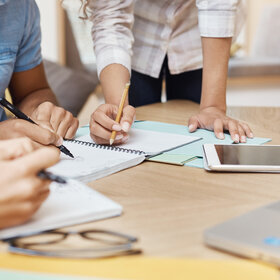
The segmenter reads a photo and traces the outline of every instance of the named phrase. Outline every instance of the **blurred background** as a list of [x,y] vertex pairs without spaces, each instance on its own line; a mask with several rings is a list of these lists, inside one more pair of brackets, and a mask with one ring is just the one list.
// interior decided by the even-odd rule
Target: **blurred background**
[[[243,0],[246,7],[246,22],[243,27],[242,31],[232,49],[232,57],[230,61],[227,100],[229,106],[263,106],[276,107],[280,106],[280,0]],[[83,103],[88,98],[93,99],[96,104],[102,101],[102,96],[97,86],[98,82],[95,69],[95,59],[90,32],[91,27],[89,22],[79,19],[79,11],[80,1],[76,0],[66,0],[62,8],[59,0],[36,0],[41,12],[42,40],[42,49],[44,58],[50,63],[49,70],[50,75],[55,72],[53,67],[56,65],[65,66],[73,75],[78,73],[80,78],[75,81],[76,85],[81,79],[81,77],[86,77],[85,81],[90,84],[83,96]],[[55,85],[58,76],[53,74],[52,81]],[[77,112],[83,107],[81,105],[75,112]],[[90,93],[94,91],[94,95]]]

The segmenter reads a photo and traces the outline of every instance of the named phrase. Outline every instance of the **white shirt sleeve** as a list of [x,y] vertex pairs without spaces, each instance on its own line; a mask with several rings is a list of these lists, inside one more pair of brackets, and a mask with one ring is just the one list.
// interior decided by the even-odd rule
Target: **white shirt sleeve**
[[133,38],[132,29],[134,18],[133,14],[134,2],[133,0],[91,0],[89,6],[91,10],[91,14],[90,18],[93,25],[92,28],[92,37],[96,56],[98,77],[99,77],[102,70],[107,66],[115,63],[120,64],[127,68],[131,74],[131,62]]
[[232,37],[235,35],[235,31],[237,8],[241,4],[241,0],[196,0],[198,10],[198,14],[200,33],[202,37],[214,37],[221,38]]

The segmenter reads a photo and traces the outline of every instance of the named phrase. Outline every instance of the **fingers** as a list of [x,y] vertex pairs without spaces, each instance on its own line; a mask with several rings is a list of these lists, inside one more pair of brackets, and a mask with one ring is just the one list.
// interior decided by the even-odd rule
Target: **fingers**
[[[64,119],[65,118],[69,119],[70,115],[69,115],[66,116],[67,111],[60,107],[56,107],[55,105],[52,105],[51,112],[51,117],[50,122],[54,130],[58,132],[59,127],[61,123]],[[70,114],[70,112],[68,113]]]
[[55,132],[60,136],[64,138],[70,139],[74,137],[76,132],[78,128],[79,123],[77,119],[69,112],[60,107],[54,106],[51,117],[51,124]]
[[45,201],[48,196],[48,192],[39,195],[35,201],[23,201],[15,203],[14,202],[10,203],[1,204],[0,207],[1,212],[0,213],[0,229],[9,227],[21,224],[29,220],[36,212],[40,207],[43,202]]
[[236,143],[246,143],[247,141],[247,137],[252,138],[253,138],[253,134],[251,130],[247,124],[241,123],[237,121],[230,119],[228,122],[228,124],[224,126],[229,132],[233,141]]
[[70,139],[74,137],[76,132],[78,128],[79,123],[77,119],[68,111],[62,108],[57,106],[50,102],[45,102],[40,104],[33,114],[38,122],[45,128],[49,129],[51,131],[56,133],[59,137]]
[[31,117],[35,122],[39,121],[43,121],[49,123],[50,123],[52,111],[54,106],[55,106],[53,103],[49,102],[43,102],[35,109],[31,116]]
[[247,139],[246,141],[246,137],[245,132],[240,124],[238,124],[239,139],[241,143],[246,143]]
[[79,125],[79,123],[77,119],[73,117],[73,116],[70,112],[66,112],[64,119],[61,121],[56,132],[57,132],[57,134],[64,138],[71,139],[74,137]]
[[65,139],[71,139],[75,137],[73,136],[75,136],[79,126],[79,122],[77,118],[73,118],[72,122],[71,120],[71,124],[68,128],[64,136]]
[[252,131],[248,125],[244,123],[240,123],[240,125],[243,129],[244,130],[247,137],[249,138],[253,138],[254,136],[252,132]]
[[22,157],[17,159],[10,163],[11,164],[16,176],[18,177],[37,174],[40,171],[49,167],[53,165],[59,161],[60,153],[60,152],[57,148],[45,147],[44,147]]
[[[90,135],[94,142],[102,145],[108,145],[109,143],[109,141],[110,137],[109,139],[105,139],[92,134],[90,134]],[[126,141],[126,137],[128,136],[121,134],[117,134],[114,142],[114,145],[118,145],[123,143],[123,138],[125,142]],[[111,132],[110,135],[111,137]]]
[[189,132],[193,132],[196,131],[199,126],[199,122],[196,116],[194,116],[190,118],[188,124]]
[[7,184],[6,188],[1,188],[0,205],[0,228],[2,228],[20,224],[26,221],[38,210],[41,205],[49,195],[49,181],[42,180],[34,176],[30,176],[22,179],[19,179],[14,182]]
[[30,175],[20,178],[14,178],[12,182],[7,182],[7,188],[1,188],[1,195],[0,200],[1,204],[6,203],[19,203],[23,201],[36,201],[39,195],[47,194],[49,191],[49,186],[50,182],[46,180],[41,179],[35,175]]
[[64,109],[60,107],[56,106],[50,102],[44,102],[35,110],[36,112],[36,117],[39,121],[44,122],[45,122],[45,125],[48,124],[48,128],[52,131],[59,135],[60,137],[70,139],[74,137],[79,125],[79,122],[71,113]]
[[28,122],[24,120],[15,119],[13,123],[12,127],[9,128],[15,131],[20,135],[23,135],[28,137],[37,142],[44,145],[48,145],[53,144],[58,146],[62,144],[63,139],[62,141],[61,137],[47,129],[43,128],[39,126]]
[[10,140],[0,141],[0,160],[9,160],[20,157],[33,151],[42,146],[28,138],[22,137],[23,138],[12,139]]
[[228,129],[232,139],[235,143],[239,143],[240,137],[239,138],[239,133],[238,126],[236,122],[232,120],[229,120],[228,125]]
[[224,128],[224,125],[222,120],[220,119],[216,119],[214,122],[214,131],[215,135],[218,139],[223,140],[225,137],[223,132]]
[[195,116],[191,117],[188,124],[189,126],[189,131],[192,132],[198,128],[202,128],[210,130],[214,130],[215,136],[219,139],[224,139],[225,137],[223,131],[228,130],[230,134],[232,139],[235,143],[240,143],[238,142],[244,143],[247,141],[246,136],[252,139],[253,135],[251,130],[247,124],[238,121],[230,118],[225,114],[225,111],[215,107],[206,107],[208,108],[201,109],[199,113]]
[[133,123],[136,113],[136,112],[135,108],[129,105],[128,105],[124,107],[122,117],[120,122],[122,130],[127,133],[128,132],[130,128]]
[[127,106],[124,108],[123,115],[120,125],[115,120],[116,114],[117,116],[118,106],[111,104],[105,104],[100,106],[99,106],[97,110],[93,113],[91,117],[90,124],[91,137],[96,143],[101,144],[108,144],[113,130],[117,131],[116,137],[114,143],[116,145],[123,143],[127,141],[128,137],[127,133],[122,129],[122,125],[124,125],[125,130],[129,130],[135,116],[135,110],[132,106]]
[[97,123],[105,129],[109,131],[115,130],[116,131],[121,131],[121,125],[116,122],[115,121],[111,116],[115,115],[113,114],[115,113],[110,110],[114,110],[114,112],[116,108],[108,108],[108,111],[102,110],[96,110],[92,115],[92,120]]

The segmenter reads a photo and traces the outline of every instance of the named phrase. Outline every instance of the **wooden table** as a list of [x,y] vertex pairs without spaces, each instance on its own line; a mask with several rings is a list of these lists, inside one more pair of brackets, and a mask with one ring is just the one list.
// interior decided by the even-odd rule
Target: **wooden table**
[[[279,174],[225,174],[209,173],[199,168],[182,167],[165,164],[149,162],[145,162],[140,165],[90,183],[91,187],[123,205],[125,213],[120,217],[78,226],[72,228],[78,229],[95,228],[103,228],[122,232],[140,237],[138,246],[143,249],[144,254],[149,256],[189,257],[202,258],[235,258],[233,256],[208,248],[203,244],[203,231],[207,228],[260,206],[271,202],[280,198]],[[188,117],[198,110],[198,105],[187,101],[171,101],[164,104],[156,104],[137,108],[137,119],[159,121],[186,125]],[[280,144],[280,134],[275,131],[272,132],[266,129],[258,127],[257,123],[263,113],[269,116],[269,109],[260,108],[254,110],[247,116],[256,136],[273,137],[273,144]],[[228,113],[237,116],[242,111],[232,107]],[[279,116],[280,108],[274,111]],[[272,119],[276,118],[273,113]],[[268,124],[269,119],[265,119]]]
[[[134,235],[140,238],[139,246],[143,249],[145,255],[154,256],[186,257],[219,258],[233,258],[229,255],[210,249],[203,245],[203,232],[206,228],[278,199],[280,198],[279,174],[225,174],[209,173],[199,168],[181,167],[165,164],[149,162],[145,162],[140,165],[91,183],[90,186],[123,205],[124,213],[121,217],[94,223],[83,227],[96,227],[116,230]],[[169,101],[168,103],[145,106],[137,108],[137,119],[158,121],[186,125],[188,118],[198,110],[198,105],[188,101]],[[280,144],[280,134],[258,127],[257,121],[261,119],[261,114],[269,115],[270,109],[263,108],[255,109],[249,114],[250,109],[239,110],[232,107],[229,111],[230,115],[240,117],[239,113],[247,112],[247,119],[254,130],[255,135],[261,137],[273,137],[273,144]],[[274,109],[276,113],[280,114],[280,109]],[[274,114],[270,117],[275,118]]]

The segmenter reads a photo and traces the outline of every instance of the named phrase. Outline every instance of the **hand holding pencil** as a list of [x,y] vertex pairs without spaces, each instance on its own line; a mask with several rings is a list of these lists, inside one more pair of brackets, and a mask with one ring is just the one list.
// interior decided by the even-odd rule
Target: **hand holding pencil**
[[[121,117],[123,113],[124,104],[127,98],[130,85],[130,83],[127,83],[124,90],[120,103],[118,110],[118,112],[116,117],[115,122],[120,123]],[[110,144],[111,146],[114,142],[116,137],[117,132],[118,131],[114,130],[113,131],[110,138]]]
[[96,111],[92,114],[90,122],[90,128],[91,136],[94,141],[99,144],[111,144],[118,145],[126,142],[129,136],[128,133],[133,122],[135,117],[135,108],[129,105],[128,104],[128,95],[130,83],[127,83],[124,88],[122,95],[118,104],[104,104],[99,106]]

